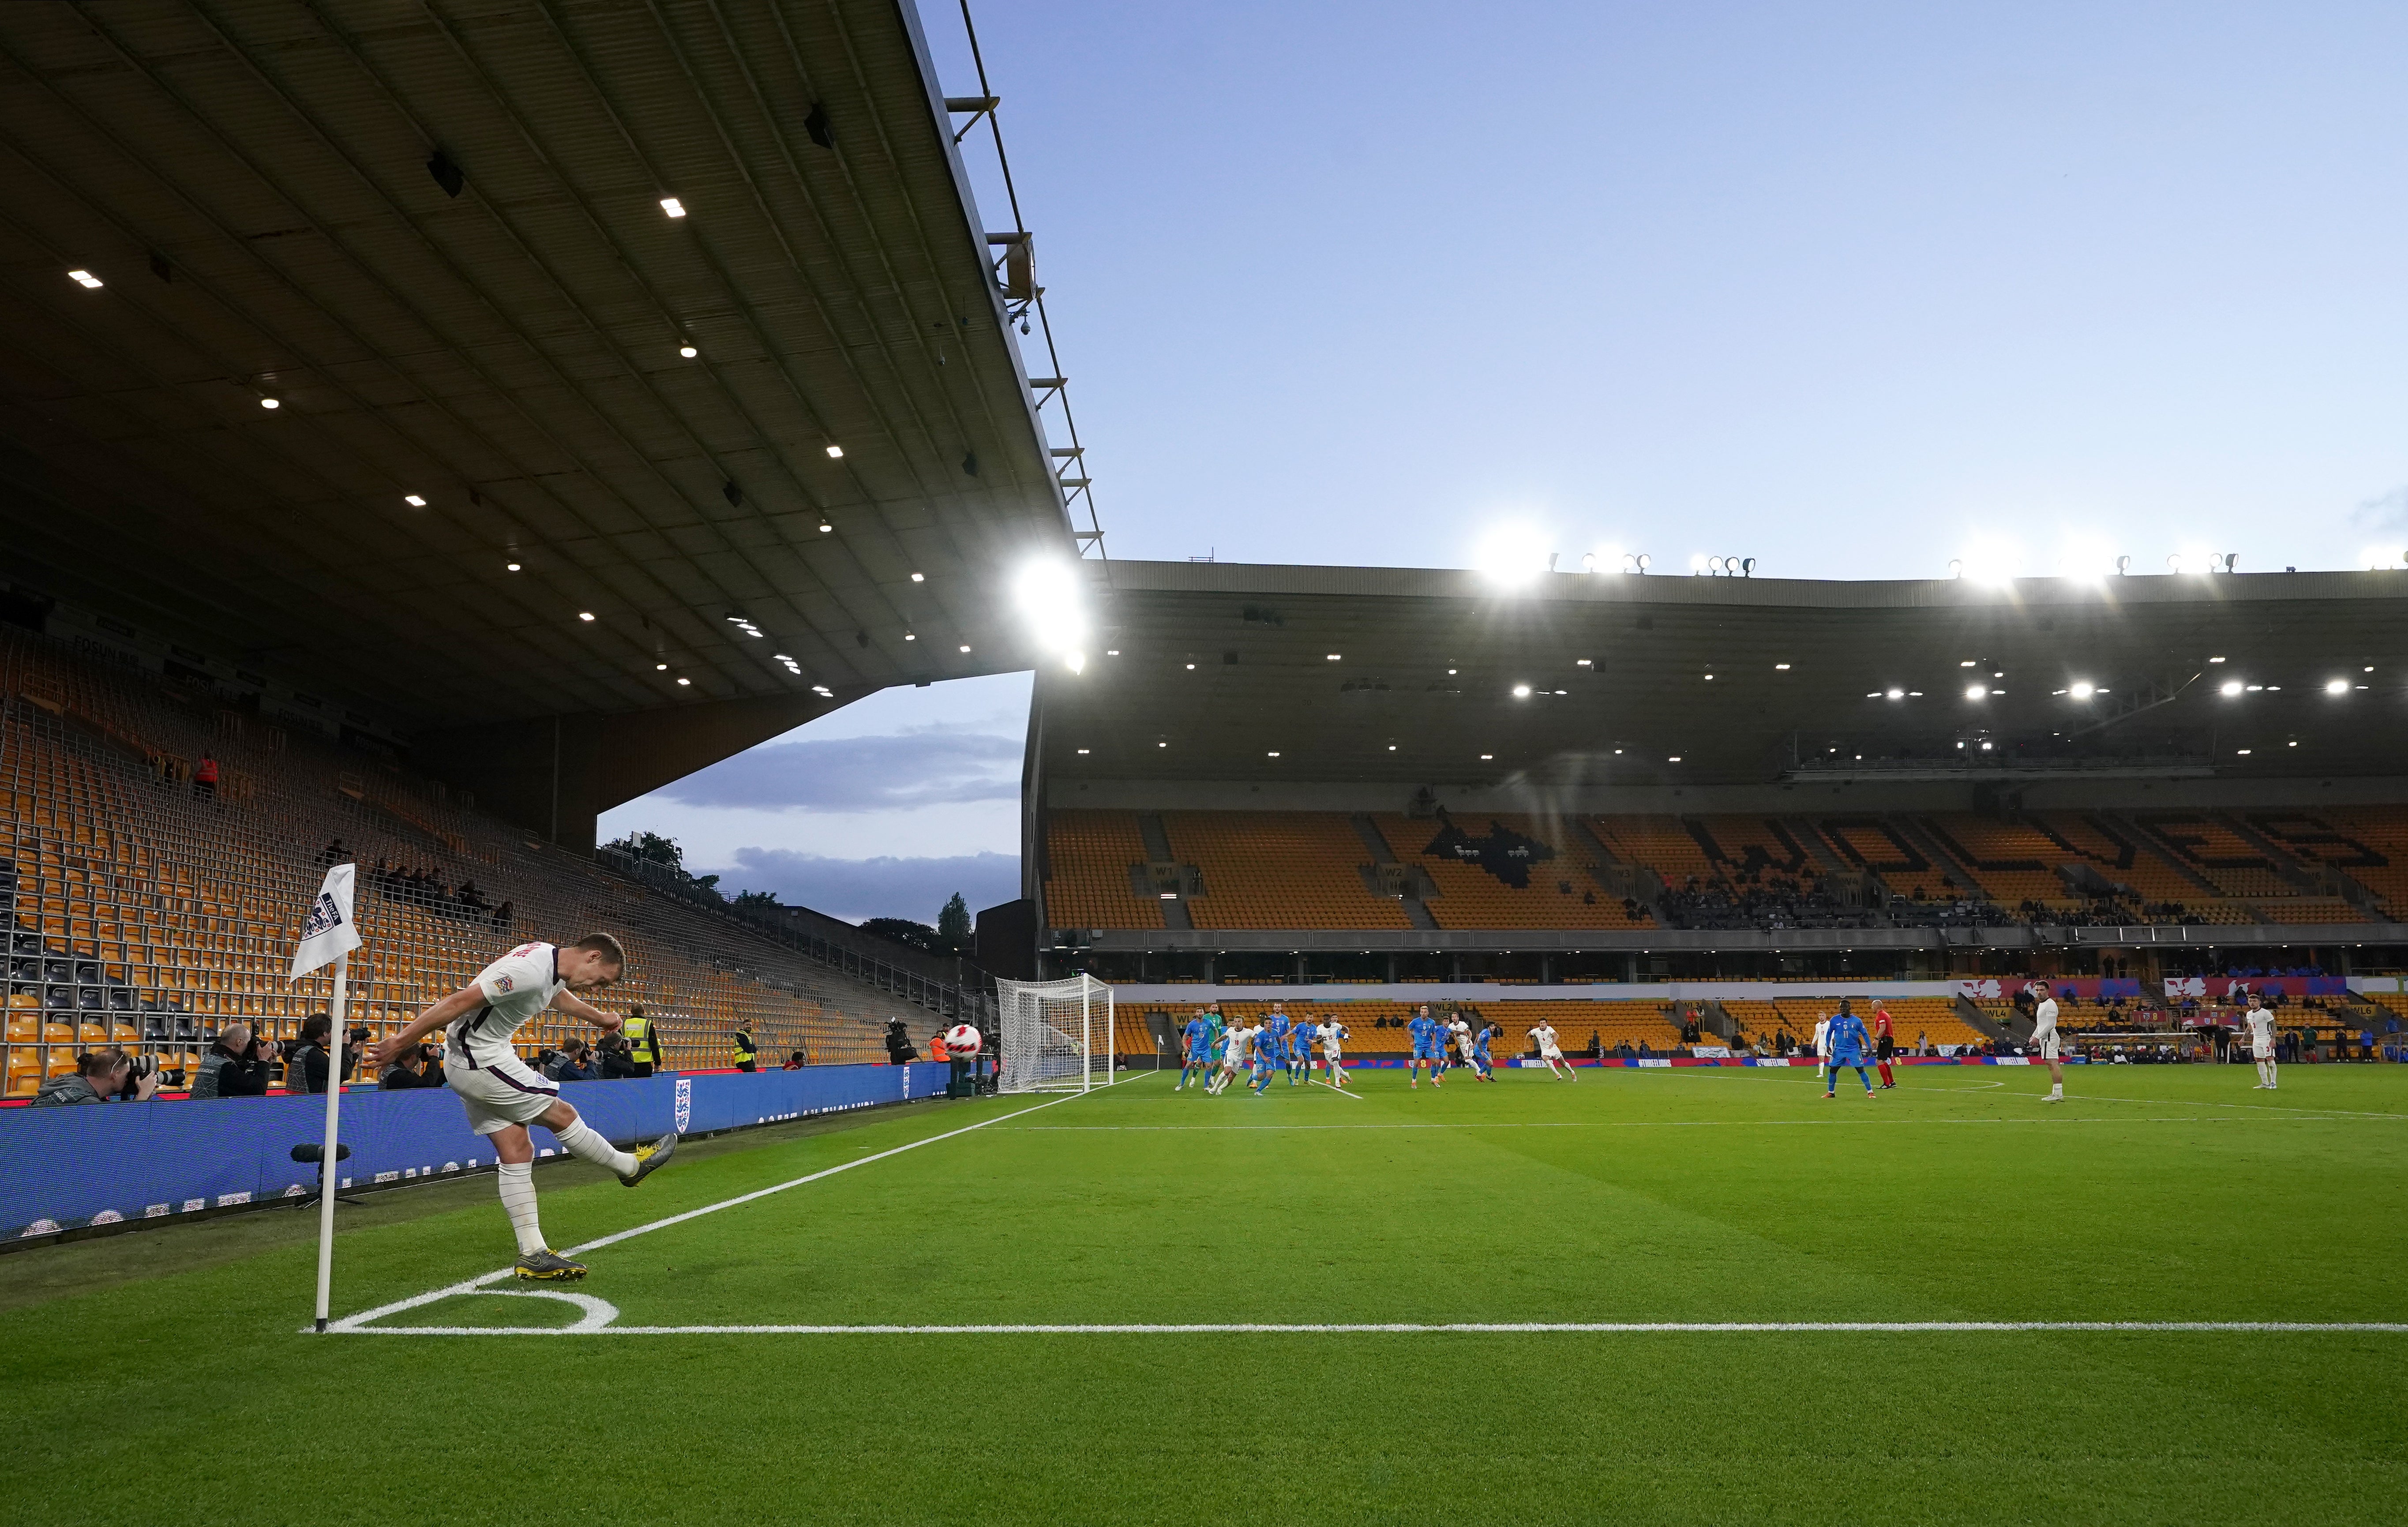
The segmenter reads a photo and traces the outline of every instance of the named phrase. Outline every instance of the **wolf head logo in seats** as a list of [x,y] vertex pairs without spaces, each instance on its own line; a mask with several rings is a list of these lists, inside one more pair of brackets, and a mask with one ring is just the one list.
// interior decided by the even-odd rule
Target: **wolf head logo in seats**
[[1425,855],[1443,857],[1479,865],[1507,886],[1522,889],[1529,886],[1531,865],[1555,857],[1555,850],[1548,844],[1511,829],[1492,819],[1487,835],[1474,838],[1447,817],[1441,829],[1423,851]]

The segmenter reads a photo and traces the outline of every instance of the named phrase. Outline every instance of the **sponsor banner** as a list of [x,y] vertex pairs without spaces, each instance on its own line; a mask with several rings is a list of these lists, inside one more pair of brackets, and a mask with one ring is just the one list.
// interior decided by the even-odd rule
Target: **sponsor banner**
[[2174,1001],[2242,1001],[2248,992],[2271,993],[2279,991],[2292,997],[2345,995],[2350,987],[2347,978],[2337,976],[2193,976],[2168,979],[2162,983],[2165,996]]
[[[315,1188],[315,1169],[290,1160],[291,1147],[322,1138],[324,1099],[305,1095],[0,1110],[0,1239],[42,1232],[29,1227],[47,1222],[60,1228],[166,1215],[176,1203],[185,1212],[282,1198]],[[592,1127],[617,1143],[652,1138],[670,1131],[703,1132],[894,1102],[939,1089],[950,1071],[942,1062],[867,1064],[562,1084],[562,1094]],[[340,1139],[354,1152],[342,1165],[344,1186],[493,1166],[491,1142],[469,1131],[460,1102],[447,1088],[386,1092],[360,1088],[341,1096]],[[552,1137],[534,1126],[538,1143]],[[539,1157],[559,1154],[539,1145]]]

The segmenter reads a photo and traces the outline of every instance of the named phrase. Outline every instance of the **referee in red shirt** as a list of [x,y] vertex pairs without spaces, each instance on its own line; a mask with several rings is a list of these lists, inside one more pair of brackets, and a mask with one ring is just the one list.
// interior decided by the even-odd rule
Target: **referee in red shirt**
[[1872,1028],[1876,1049],[1877,1068],[1883,1089],[1894,1089],[1895,1084],[1891,1062],[1895,1049],[1892,1021],[1882,1000],[1876,999],[1873,1005],[1873,1019]]

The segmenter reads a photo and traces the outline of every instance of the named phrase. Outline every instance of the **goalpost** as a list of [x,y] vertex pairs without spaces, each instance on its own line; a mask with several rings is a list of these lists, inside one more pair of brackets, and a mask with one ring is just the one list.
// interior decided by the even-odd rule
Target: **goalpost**
[[997,980],[1001,1073],[997,1090],[1002,1093],[1084,1091],[1114,1081],[1113,1000],[1110,986],[1084,974],[1041,984]]

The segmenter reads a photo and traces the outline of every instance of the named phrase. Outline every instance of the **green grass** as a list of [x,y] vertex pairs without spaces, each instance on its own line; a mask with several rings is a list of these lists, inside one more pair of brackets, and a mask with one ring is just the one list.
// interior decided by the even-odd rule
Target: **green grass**
[[[0,1258],[0,1382],[13,1424],[12,1521],[1347,1522],[2399,1520],[2408,1504],[2408,1333],[2212,1332],[305,1336],[314,1247],[299,1217],[262,1216]],[[1269,1098],[1173,1096],[1162,1076],[1010,1117],[1027,1099],[921,1106],[712,1143],[632,1194],[575,1166],[538,1174],[552,1244],[566,1246],[991,1118],[991,1126],[596,1251],[583,1291],[616,1305],[621,1325],[1974,1320],[2408,1320],[2408,1070],[2289,1067],[2281,1094],[2252,1093],[2245,1067],[2074,1070],[2070,1104],[2043,1107],[2039,1075],[1991,1068],[1907,1070],[1896,1093],[1826,1101],[1803,1072],[1586,1072],[1575,1085],[1527,1073],[1409,1093],[1399,1073],[1360,1073],[1360,1098],[1277,1085]],[[507,1261],[507,1229],[485,1180],[395,1192],[349,1221],[338,1250],[337,1313],[355,1312],[467,1279]],[[388,1325],[563,1325],[579,1312],[549,1300],[452,1297]]]

